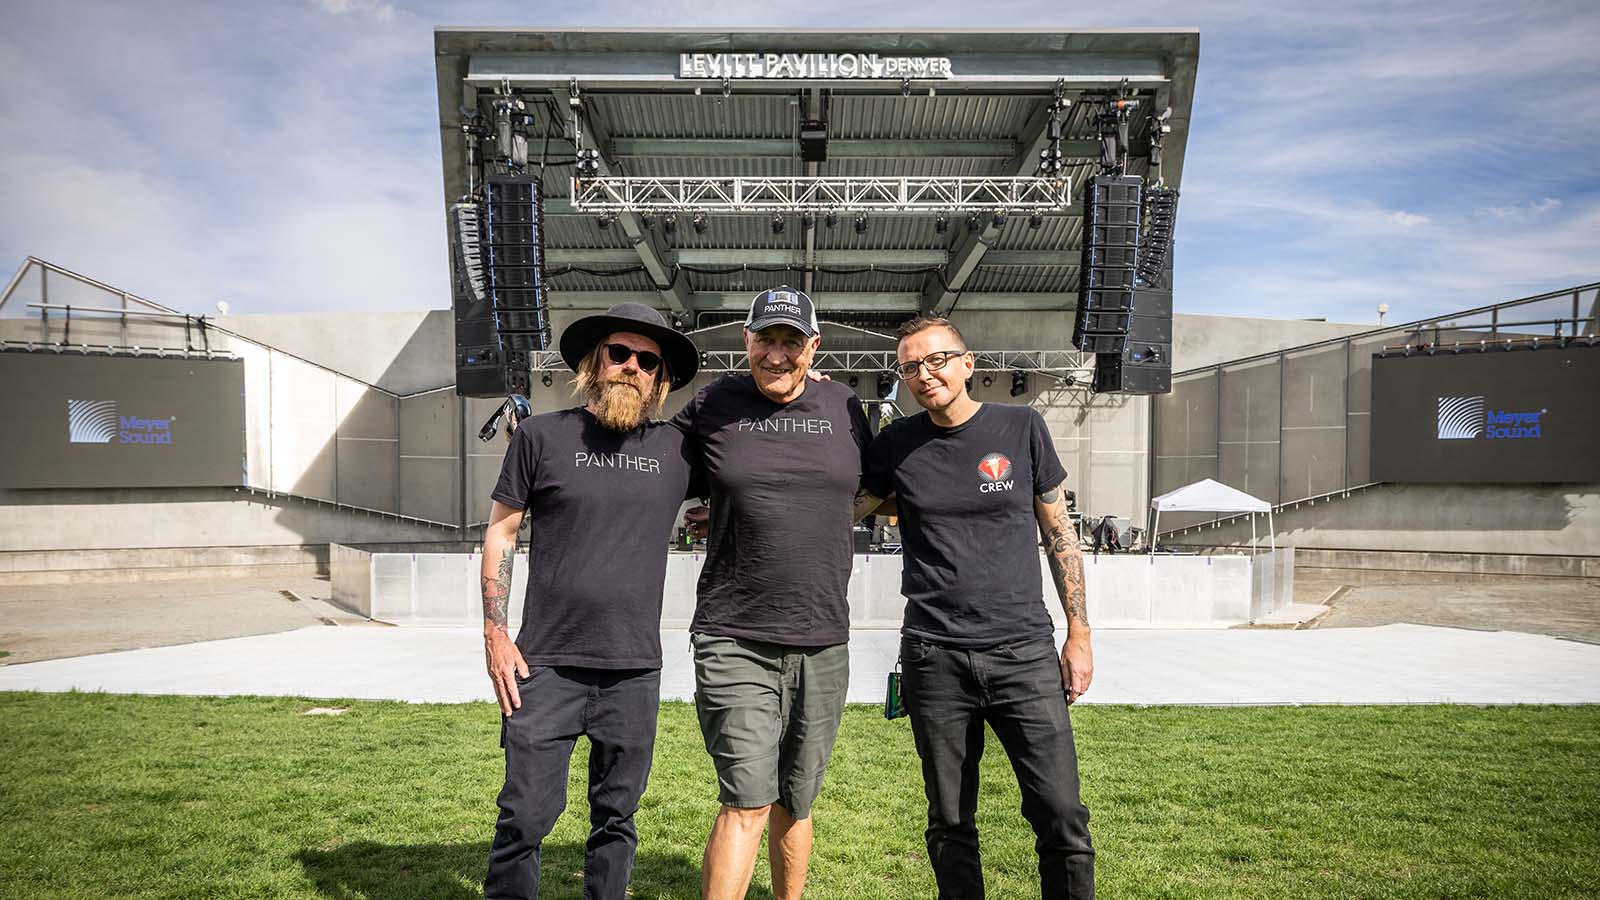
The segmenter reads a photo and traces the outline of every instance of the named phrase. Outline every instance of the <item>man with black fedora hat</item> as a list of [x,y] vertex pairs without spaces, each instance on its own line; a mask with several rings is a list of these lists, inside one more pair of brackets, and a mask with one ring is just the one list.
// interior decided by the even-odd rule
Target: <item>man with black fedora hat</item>
[[[493,506],[484,542],[482,581],[486,666],[503,714],[501,738],[507,769],[483,893],[489,898],[538,896],[540,847],[564,806],[569,761],[577,736],[589,737],[588,784],[591,830],[585,846],[584,897],[620,899],[625,896],[638,840],[633,818],[648,780],[655,736],[662,657],[659,628],[668,543],[683,500],[700,494],[692,448],[681,430],[653,420],[669,391],[688,384],[698,368],[699,354],[691,339],[670,328],[658,312],[640,304],[624,303],[569,324],[560,338],[560,353],[585,404],[519,421],[492,494]],[[518,531],[525,509],[530,514],[529,571],[523,621],[514,643],[508,633],[509,598]]]
[[704,387],[672,421],[692,437],[704,461],[710,501],[707,549],[691,631],[696,678],[696,708],[706,747],[717,769],[720,808],[704,854],[701,895],[708,900],[744,897],[765,830],[776,900],[798,899],[804,889],[812,842],[811,804],[818,795],[839,727],[848,681],[849,610],[846,592],[852,561],[851,531],[864,451],[872,437],[861,405],[849,386],[807,377],[821,338],[815,307],[806,293],[785,286],[761,292],[753,299],[743,332],[750,372],[730,374]]

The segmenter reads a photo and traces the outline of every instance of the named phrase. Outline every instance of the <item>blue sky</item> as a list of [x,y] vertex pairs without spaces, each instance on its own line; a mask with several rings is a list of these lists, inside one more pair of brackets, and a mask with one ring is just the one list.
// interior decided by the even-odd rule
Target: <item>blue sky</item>
[[1372,322],[1377,304],[1389,303],[1393,323],[1600,279],[1600,6],[1590,3],[1148,3],[1096,6],[998,0],[984,2],[758,4],[745,2],[423,4],[374,0],[284,0],[264,3],[9,1],[0,20],[0,269],[12,269],[31,253],[185,311],[207,312],[222,298],[237,312],[443,308],[448,300],[431,30],[435,24],[720,27],[1200,27],[1200,69],[1179,213],[1176,307],[1181,312]]

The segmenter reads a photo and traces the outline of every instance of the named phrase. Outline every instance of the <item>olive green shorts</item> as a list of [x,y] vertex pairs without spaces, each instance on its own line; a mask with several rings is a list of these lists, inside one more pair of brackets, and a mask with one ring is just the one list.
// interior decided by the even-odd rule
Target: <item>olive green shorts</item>
[[848,685],[848,646],[843,644],[821,647],[799,647],[697,633],[691,635],[696,675],[695,705],[706,748],[717,770],[720,803],[733,807],[754,809],[778,803],[796,819],[806,818],[818,793],[838,733]]

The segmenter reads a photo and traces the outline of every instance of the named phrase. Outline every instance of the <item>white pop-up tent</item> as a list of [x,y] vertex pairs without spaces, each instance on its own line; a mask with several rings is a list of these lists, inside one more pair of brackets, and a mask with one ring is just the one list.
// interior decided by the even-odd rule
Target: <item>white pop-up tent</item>
[[1269,541],[1275,551],[1275,529],[1273,525],[1271,505],[1265,501],[1208,478],[1153,498],[1151,502],[1155,523],[1151,530],[1150,549],[1154,553],[1161,512],[1211,512],[1251,514],[1252,548],[1256,543],[1255,513],[1266,513],[1269,520]]

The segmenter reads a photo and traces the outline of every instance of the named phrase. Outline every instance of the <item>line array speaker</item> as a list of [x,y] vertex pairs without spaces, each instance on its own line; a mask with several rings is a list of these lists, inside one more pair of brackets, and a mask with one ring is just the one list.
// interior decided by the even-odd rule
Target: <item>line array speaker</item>
[[1171,252],[1151,283],[1140,282],[1134,291],[1125,334],[1120,345],[1097,351],[1093,387],[1096,392],[1116,392],[1134,394],[1154,394],[1171,392],[1171,359],[1173,332],[1171,277],[1172,278]]
[[452,208],[453,282],[455,296],[457,393],[464,396],[494,397],[530,392],[532,353],[550,346],[550,325],[545,297],[541,198],[539,180],[533,176],[493,175],[486,180],[486,203],[458,203]]
[[1100,175],[1090,180],[1084,190],[1085,228],[1080,267],[1079,305],[1075,316],[1072,342],[1077,349],[1090,352],[1121,352],[1126,342],[1133,310],[1140,237],[1139,222],[1143,182],[1139,176]]

